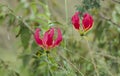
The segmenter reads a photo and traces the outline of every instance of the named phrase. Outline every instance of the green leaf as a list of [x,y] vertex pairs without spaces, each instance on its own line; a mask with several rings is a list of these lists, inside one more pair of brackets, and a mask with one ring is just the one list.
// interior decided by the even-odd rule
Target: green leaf
[[25,24],[21,23],[20,32],[20,34],[22,45],[24,48],[25,49],[29,48],[28,47],[31,35],[30,30],[25,26],[23,25]]
[[0,12],[0,24],[4,22],[6,17],[6,13]]
[[15,21],[15,16],[13,14],[9,14],[9,19],[8,23],[11,27],[12,23],[13,25]]
[[100,6],[100,0],[83,0],[84,8],[86,8],[86,10],[94,8],[99,8]]

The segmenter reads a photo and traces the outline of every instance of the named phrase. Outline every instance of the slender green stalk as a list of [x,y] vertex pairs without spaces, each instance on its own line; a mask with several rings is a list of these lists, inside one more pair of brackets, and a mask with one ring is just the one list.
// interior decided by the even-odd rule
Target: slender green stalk
[[89,43],[86,37],[84,35],[84,38],[86,41],[88,48],[89,53],[92,63],[94,67],[95,73],[96,71],[96,76],[99,76],[99,74],[96,63],[95,62],[93,55],[92,50],[90,47]]
[[58,54],[69,63],[76,71],[78,71],[79,74],[81,74],[81,76],[85,76],[84,75],[73,63],[65,57],[60,53]]
[[67,0],[65,0],[65,7],[66,19],[66,24],[68,24],[68,11],[67,4]]

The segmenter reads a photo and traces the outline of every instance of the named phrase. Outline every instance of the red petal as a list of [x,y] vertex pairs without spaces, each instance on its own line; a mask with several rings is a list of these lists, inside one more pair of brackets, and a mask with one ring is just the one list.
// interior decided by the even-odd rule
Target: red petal
[[86,12],[83,16],[82,25],[83,23],[83,29],[86,31],[90,29],[91,27],[92,29],[93,24],[93,20],[92,16],[87,13]]
[[55,28],[51,28],[49,32],[48,39],[47,38],[47,43],[45,43],[49,46],[51,46],[53,43],[54,29]]
[[72,24],[73,24],[75,29],[79,30],[80,26],[79,20],[80,22],[79,16],[80,12],[76,12],[72,17],[71,22],[72,20]]
[[53,47],[59,45],[63,38],[62,39],[62,34],[60,29],[58,27],[57,31],[58,33],[57,38],[54,43]]
[[38,27],[35,31],[34,36],[35,40],[38,45],[42,45],[43,44],[41,39],[40,38],[39,34],[40,30]]
[[46,45],[46,43],[48,39],[48,35],[50,30],[46,31],[44,35],[42,41],[43,39],[43,43],[45,47]]

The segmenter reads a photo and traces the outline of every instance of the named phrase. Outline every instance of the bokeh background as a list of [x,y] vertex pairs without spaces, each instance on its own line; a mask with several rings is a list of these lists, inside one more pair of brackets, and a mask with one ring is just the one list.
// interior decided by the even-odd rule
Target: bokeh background
[[[66,0],[67,6],[65,6],[65,0],[48,0],[48,4],[51,16],[51,19],[60,23],[61,24],[55,24],[62,29],[64,39],[61,45],[58,49],[58,51],[61,51],[62,55],[64,55],[70,62],[71,60],[72,65],[70,63],[70,67],[74,67],[73,65],[75,65],[80,72],[82,72],[84,76],[120,76],[120,1],[118,0],[100,0],[100,8],[94,8],[88,11],[93,17],[94,19],[94,25],[92,29],[86,35],[88,42],[82,37],[79,34],[73,27],[71,23],[71,18],[74,13],[76,10],[76,5],[82,5],[82,0]],[[19,68],[22,66],[22,61],[19,57],[23,50],[22,44],[20,38],[20,37],[15,38],[19,31],[19,27],[14,28],[14,24],[10,25],[8,23],[8,17],[4,20],[0,17],[0,59],[5,61],[5,65],[10,66],[9,68],[18,72],[19,72]],[[21,16],[25,19],[36,17],[36,15],[32,16],[31,11],[26,11],[27,9],[31,9],[31,7],[29,7],[29,4],[34,1],[34,2],[43,1],[44,3],[44,0],[0,0],[0,4],[4,4],[14,10],[16,15]],[[71,75],[63,74],[57,76],[83,76],[81,75],[76,75],[73,73],[69,74]],[[42,7],[38,6],[37,9],[38,9],[37,13],[39,13],[43,12],[43,11]],[[6,72],[5,73],[8,71],[1,70],[0,72],[0,76],[1,76],[5,75],[2,73]],[[2,11],[0,11],[0,15],[1,15]],[[32,40],[28,42],[31,43]],[[90,49],[88,46],[89,43]],[[46,23],[41,23],[44,24]]]

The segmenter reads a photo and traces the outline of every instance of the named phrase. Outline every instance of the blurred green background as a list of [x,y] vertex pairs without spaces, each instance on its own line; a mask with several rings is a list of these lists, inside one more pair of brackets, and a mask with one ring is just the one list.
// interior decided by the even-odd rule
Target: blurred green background
[[[62,55],[64,55],[70,62],[78,68],[76,69],[81,71],[79,72],[82,72],[84,76],[120,76],[120,4],[119,0],[100,0],[100,8],[94,8],[88,11],[93,17],[94,19],[94,25],[92,29],[88,32],[86,36],[87,36],[88,42],[82,37],[79,34],[73,27],[71,23],[71,18],[74,13],[76,10],[76,5],[82,5],[82,0],[66,0],[67,6],[66,8],[65,4],[65,0],[48,0],[48,4],[51,16],[51,20],[56,21],[57,21],[61,24],[55,24],[58,26],[62,29],[64,39],[61,45],[58,49],[58,51],[61,51]],[[0,59],[4,60],[5,64],[6,65],[10,66],[9,68],[19,72],[19,68],[20,68],[22,64],[22,60],[19,57],[23,50],[22,44],[19,37],[15,38],[18,33],[19,27],[14,28],[14,26],[10,27],[9,26],[8,21],[9,19],[7,18],[3,21],[1,17],[0,18]],[[28,9],[32,10],[29,4],[32,2],[45,1],[43,0],[0,0],[0,4],[4,4],[11,8],[11,9],[15,10],[15,14],[24,18],[22,19],[27,19],[36,17],[36,15],[32,14],[32,12],[26,10]],[[69,75],[57,75],[60,76],[83,76],[81,75],[72,73]],[[43,12],[43,11],[42,7],[38,6],[37,10],[38,9],[37,13],[39,13]],[[1,76],[2,76],[3,71],[0,71]],[[0,11],[0,16],[2,12],[3,11]],[[46,26],[45,22],[40,24],[45,24]],[[90,48],[89,49],[88,44],[89,43]],[[71,67],[75,67],[73,66],[70,64]],[[32,40],[28,42],[31,43]],[[69,72],[71,72],[71,69],[70,71],[66,70]],[[90,55],[91,52],[91,57]]]

